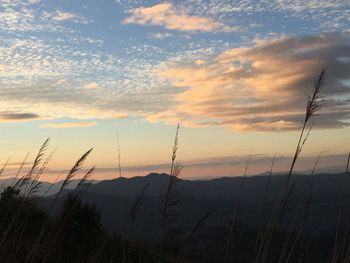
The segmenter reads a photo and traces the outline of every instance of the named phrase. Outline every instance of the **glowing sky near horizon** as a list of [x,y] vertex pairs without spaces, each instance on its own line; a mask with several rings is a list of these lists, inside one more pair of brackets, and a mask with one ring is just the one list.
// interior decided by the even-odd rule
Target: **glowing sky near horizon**
[[220,1],[216,0],[186,1],[70,0],[0,0],[0,162],[4,163],[11,155],[7,173],[12,173],[29,151],[31,161],[44,139],[51,137],[50,148],[60,147],[49,166],[52,171],[44,178],[52,181],[52,173],[69,168],[82,153],[94,146],[94,151],[85,166],[97,165],[97,178],[111,178],[116,176],[117,156],[116,149],[117,133],[119,134],[121,157],[125,176],[140,175],[150,171],[167,172],[176,124],[181,123],[178,157],[185,163],[184,177],[212,177],[242,174],[247,154],[253,152],[250,174],[267,171],[271,157],[275,152],[282,158],[277,170],[287,170],[289,157],[293,153],[304,112],[305,94],[310,92],[314,80],[324,67],[327,71],[324,105],[303,153],[303,159],[298,168],[304,170],[311,167],[313,158],[322,150],[327,157],[320,166],[341,166],[350,146],[350,2],[340,0],[302,1],[297,0],[279,1],[260,1],[250,0]]

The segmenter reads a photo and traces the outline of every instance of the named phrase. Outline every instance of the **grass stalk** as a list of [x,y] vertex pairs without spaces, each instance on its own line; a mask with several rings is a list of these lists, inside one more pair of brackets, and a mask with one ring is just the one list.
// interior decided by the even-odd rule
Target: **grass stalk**
[[68,186],[68,185],[71,181],[76,175],[81,168],[81,167],[90,153],[92,152],[93,148],[91,148],[80,157],[71,169],[65,178],[58,192],[55,197],[50,209],[52,211],[60,195],[64,189],[64,188]]

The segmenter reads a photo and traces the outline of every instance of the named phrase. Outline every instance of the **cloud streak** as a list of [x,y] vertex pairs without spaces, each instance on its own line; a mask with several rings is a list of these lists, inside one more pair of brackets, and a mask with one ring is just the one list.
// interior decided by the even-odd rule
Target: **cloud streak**
[[326,34],[319,36],[308,36],[299,38],[285,37],[268,40],[256,39],[252,47],[233,48],[223,52],[209,62],[202,63],[182,64],[175,66],[162,67],[159,71],[159,77],[180,91],[175,97],[177,104],[165,112],[156,113],[147,117],[151,121],[163,121],[173,123],[179,122],[193,126],[205,126],[214,125],[227,126],[235,130],[248,130],[265,131],[288,130],[298,129],[304,114],[305,100],[305,92],[311,91],[313,81],[322,68],[327,68],[327,99],[323,113],[317,125],[324,128],[337,128],[349,125],[350,114],[349,95],[350,47],[349,40],[341,34]]
[[125,19],[122,23],[128,24],[151,25],[159,26],[163,26],[170,30],[189,31],[196,31],[211,32],[216,31],[233,32],[239,29],[235,27],[231,27],[227,26],[221,22],[212,19],[208,17],[200,16],[193,16],[187,13],[185,9],[178,8],[169,2],[165,2],[149,7],[140,7],[130,10],[130,16]]
[[64,123],[45,123],[41,125],[42,127],[47,128],[61,129],[70,128],[75,128],[90,127],[95,126],[98,124],[95,122],[68,122]]
[[14,112],[10,112],[6,111],[4,112],[0,112],[0,122],[20,121],[28,121],[41,118],[40,117],[40,116],[34,113],[28,113]]
[[77,18],[77,15],[76,14],[69,12],[59,11],[51,18],[55,21],[60,21],[75,20],[73,19]]

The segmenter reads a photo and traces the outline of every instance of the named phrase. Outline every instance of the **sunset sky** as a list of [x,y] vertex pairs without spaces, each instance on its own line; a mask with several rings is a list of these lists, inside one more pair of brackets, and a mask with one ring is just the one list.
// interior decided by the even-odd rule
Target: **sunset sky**
[[337,171],[343,168],[350,145],[350,2],[342,0],[279,1],[232,0],[182,1],[64,0],[0,0],[0,163],[11,157],[6,175],[10,176],[29,151],[31,161],[44,140],[50,136],[50,150],[60,145],[49,167],[45,180],[51,180],[55,173],[69,168],[84,151],[95,147],[85,167],[97,165],[96,179],[117,177],[117,134],[119,134],[120,153],[124,176],[143,175],[149,172],[168,172],[172,145],[177,123],[181,124],[178,156],[186,166],[182,176],[189,178],[206,178],[242,174],[247,157],[251,153],[249,175],[268,171],[272,155],[277,154],[276,172],[287,170],[294,152],[305,110],[306,94],[312,90],[313,82],[324,67],[327,73],[324,106],[320,112],[297,169],[306,170],[311,168],[317,155],[322,151],[324,156],[320,163],[320,170],[329,167]]

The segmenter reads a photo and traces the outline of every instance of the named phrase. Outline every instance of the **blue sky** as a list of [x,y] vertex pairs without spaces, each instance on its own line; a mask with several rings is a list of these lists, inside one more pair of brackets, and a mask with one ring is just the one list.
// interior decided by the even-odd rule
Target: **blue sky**
[[[86,0],[82,1],[0,0],[0,94],[3,99],[0,105],[2,160],[6,160],[10,154],[16,163],[29,151],[33,152],[47,136],[51,136],[53,145],[60,144],[55,169],[68,167],[83,150],[91,146],[96,148],[91,162],[106,170],[115,167],[115,134],[119,131],[125,167],[163,164],[168,161],[173,134],[177,123],[181,123],[182,157],[185,162],[244,156],[253,148],[256,154],[263,154],[268,160],[275,151],[286,157],[292,153],[305,103],[305,93],[309,92],[315,79],[322,68],[327,68],[327,95],[324,110],[316,123],[314,139],[305,151],[306,157],[317,155],[321,150],[340,157],[348,151],[349,139],[349,124],[350,20],[350,4],[345,1],[255,1],[251,0],[233,1],[118,1]],[[221,175],[239,174],[242,165],[233,167],[228,160]],[[204,171],[193,169],[187,175],[201,177]],[[252,166],[252,173],[267,170],[262,166]],[[217,166],[204,176],[217,176]],[[344,161],[340,158],[337,165]]]

